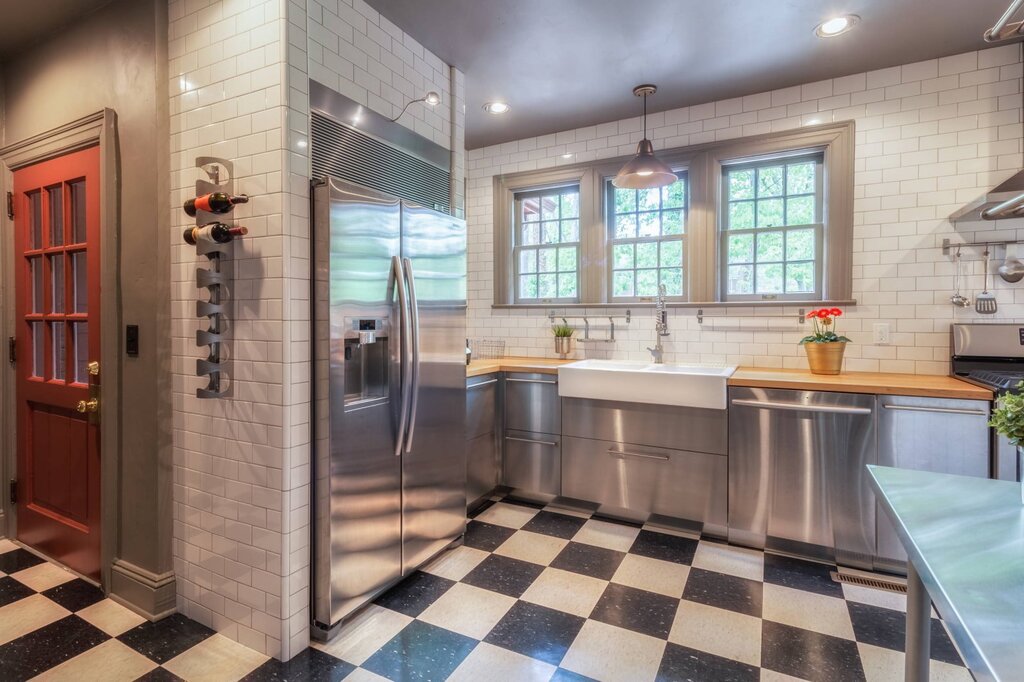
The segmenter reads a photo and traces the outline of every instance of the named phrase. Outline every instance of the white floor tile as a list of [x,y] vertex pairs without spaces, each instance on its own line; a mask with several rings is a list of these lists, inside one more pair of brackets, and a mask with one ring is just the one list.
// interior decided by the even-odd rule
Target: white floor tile
[[41,594],[35,594],[4,606],[0,608],[0,646],[19,637],[70,615],[69,611]]
[[[905,655],[901,652],[866,644],[859,642],[858,647],[867,682],[886,682],[903,679],[905,663]],[[930,681],[935,682],[973,682],[973,677],[964,667],[951,665],[943,662],[932,660],[929,667]]]
[[115,639],[111,639],[51,669],[32,679],[42,682],[87,682],[91,680],[102,680],[106,682],[129,682],[138,678],[157,667],[156,663]]
[[756,550],[706,541],[702,541],[698,546],[692,565],[696,567],[762,582],[764,574],[763,553]]
[[12,574],[11,576],[36,591],[41,592],[74,579],[78,577],[66,569],[47,561]]
[[488,556],[488,552],[466,546],[460,546],[443,553],[421,570],[434,575],[457,581],[463,578]]
[[627,552],[632,545],[641,529],[630,526],[603,521],[590,518],[572,539],[573,541],[622,552]]
[[684,600],[680,604],[669,637],[670,642],[755,666],[760,666],[761,654],[761,619],[735,612]]
[[508,557],[546,566],[550,564],[569,542],[568,540],[547,535],[520,530],[513,535],[495,550],[494,554]]
[[418,619],[479,640],[483,639],[517,601],[513,598],[494,592],[461,583],[458,583],[448,590],[424,611]]
[[215,634],[163,664],[163,667],[188,682],[217,682],[242,678],[268,660],[268,656],[248,648],[222,635]]
[[550,679],[556,670],[555,666],[481,641],[448,678],[448,682],[480,682],[484,680],[503,680],[521,682],[545,682]]
[[317,647],[330,654],[354,665],[360,665],[381,647],[408,625],[413,619],[403,614],[370,603],[349,622],[344,625],[333,640],[324,644],[318,644]]
[[845,600],[772,584],[764,584],[762,615],[764,619],[850,640],[855,639],[851,620]]
[[483,512],[474,520],[510,528],[519,529],[535,516],[538,510],[528,507],[498,502]]
[[561,667],[604,682],[651,682],[656,677],[665,648],[665,641],[588,619],[561,662]]
[[76,613],[80,617],[109,635],[115,637],[145,622],[145,618],[110,599],[104,599]]
[[613,582],[677,598],[682,596],[690,568],[685,565],[632,554],[627,554],[612,577]]
[[522,596],[522,600],[586,618],[590,615],[608,584],[603,580],[571,572],[549,567],[534,581]]

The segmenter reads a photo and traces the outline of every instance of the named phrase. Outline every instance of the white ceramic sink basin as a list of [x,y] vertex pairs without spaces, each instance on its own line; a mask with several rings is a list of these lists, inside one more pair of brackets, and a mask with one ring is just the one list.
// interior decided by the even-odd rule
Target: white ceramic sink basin
[[726,409],[727,397],[727,381],[736,370],[736,366],[710,366],[620,361],[589,359],[560,366],[558,372],[559,396],[716,409]]

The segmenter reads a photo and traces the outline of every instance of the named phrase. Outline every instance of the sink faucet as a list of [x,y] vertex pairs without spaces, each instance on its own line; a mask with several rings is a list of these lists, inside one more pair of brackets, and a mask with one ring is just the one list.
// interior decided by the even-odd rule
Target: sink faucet
[[667,313],[665,305],[666,288],[664,284],[659,284],[656,302],[656,313],[655,326],[656,334],[654,347],[646,347],[651,354],[655,364],[663,364],[663,352],[662,337],[669,335],[667,321]]

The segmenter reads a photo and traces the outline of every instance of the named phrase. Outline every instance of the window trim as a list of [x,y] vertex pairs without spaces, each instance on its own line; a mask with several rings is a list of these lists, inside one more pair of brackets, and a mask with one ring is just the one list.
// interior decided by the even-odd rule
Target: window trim
[[[853,261],[854,121],[846,121],[660,151],[657,156],[676,170],[688,172],[687,283],[688,300],[669,303],[674,306],[699,307],[806,305],[813,306],[828,303],[852,304]],[[646,300],[628,301],[610,299],[607,274],[610,270],[604,185],[631,156],[623,156],[586,163],[558,166],[549,169],[494,175],[493,180],[493,307],[623,307],[646,305]],[[821,299],[725,301],[721,297],[719,220],[721,211],[722,167],[737,159],[753,160],[820,150],[825,168],[822,206],[825,235],[821,241],[823,270]],[[576,183],[580,184],[580,246],[578,303],[515,303],[512,260],[513,215],[514,193],[528,190],[550,188]]]

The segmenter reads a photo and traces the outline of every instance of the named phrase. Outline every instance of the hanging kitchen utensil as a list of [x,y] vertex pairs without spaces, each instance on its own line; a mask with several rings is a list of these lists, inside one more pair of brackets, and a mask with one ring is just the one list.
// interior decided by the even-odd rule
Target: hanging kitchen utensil
[[1018,259],[1018,244],[1014,243],[1010,243],[1006,245],[1006,252],[1004,262],[998,269],[999,276],[1005,281],[1011,283],[1015,283],[1024,279],[1024,264]]
[[976,297],[975,304],[975,311],[980,314],[993,314],[997,312],[998,307],[996,299],[994,295],[988,291],[990,257],[990,253],[987,249],[984,253],[984,290]]
[[961,277],[961,252],[958,246],[954,259],[955,268],[954,283],[955,293],[951,296],[950,301],[954,306],[961,308],[966,308],[970,306],[971,302],[969,298],[961,294],[961,289],[960,285]]

